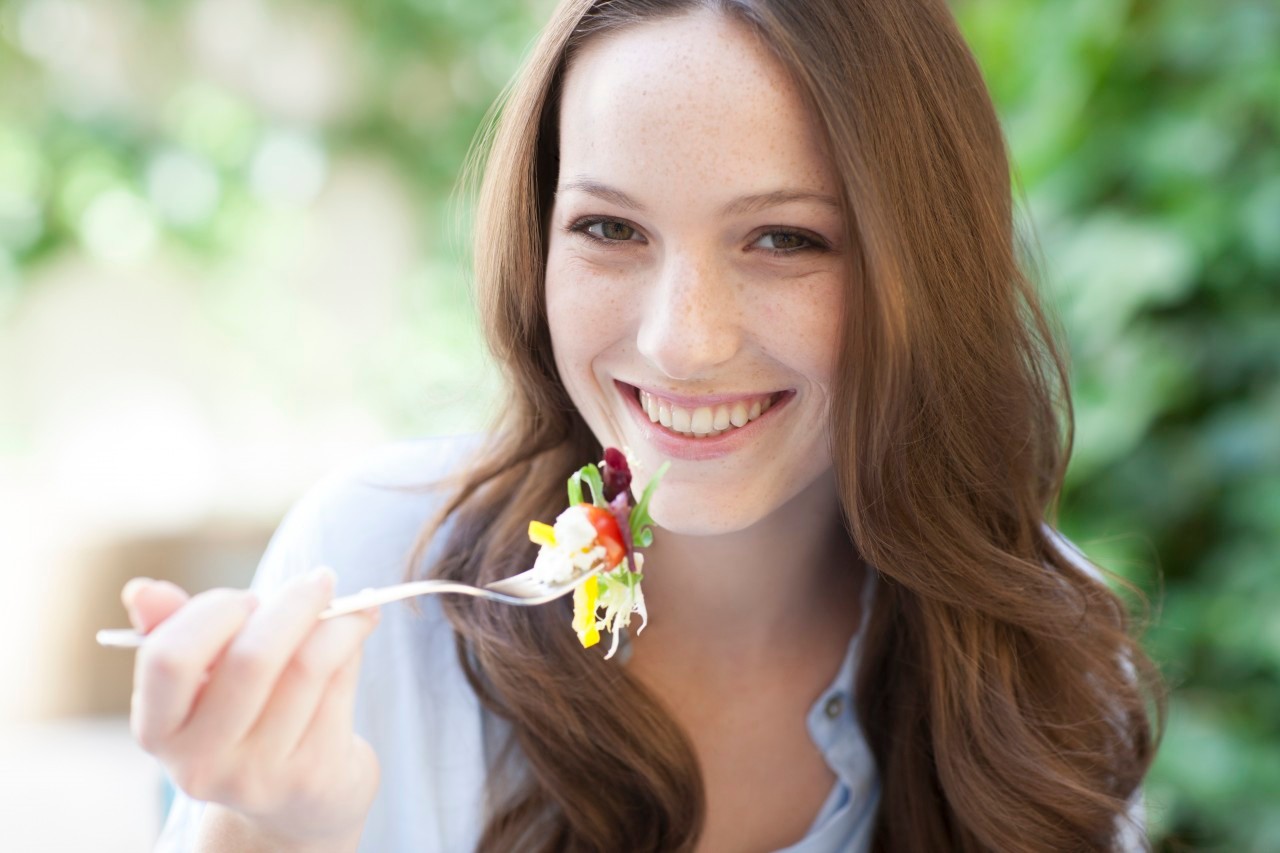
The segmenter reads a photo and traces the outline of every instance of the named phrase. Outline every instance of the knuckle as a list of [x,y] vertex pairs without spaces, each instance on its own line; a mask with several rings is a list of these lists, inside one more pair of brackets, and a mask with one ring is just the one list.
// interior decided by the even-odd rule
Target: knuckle
[[221,667],[233,678],[247,682],[253,682],[261,680],[267,674],[268,662],[258,649],[253,647],[239,646],[234,644],[226,652]]
[[314,682],[319,677],[313,665],[299,658],[295,658],[289,662],[285,670],[284,677],[290,681],[298,684],[302,684]]
[[276,810],[282,801],[280,786],[276,784],[272,775],[263,768],[258,767],[253,763],[246,762],[237,768],[237,773],[224,781],[221,793],[227,802],[249,811],[263,813]]
[[192,667],[192,662],[183,652],[163,644],[145,643],[139,653],[139,667],[148,677],[162,681],[170,681],[180,677]]
[[221,781],[215,772],[215,768],[206,760],[188,759],[180,762],[171,770],[175,784],[193,799],[212,802],[224,802],[221,796]]
[[315,767],[310,771],[297,773],[292,789],[297,797],[305,801],[317,801],[325,799],[333,782],[329,775],[321,771],[321,767]]
[[130,719],[130,728],[133,738],[145,752],[157,756],[165,744],[164,738],[149,725],[144,722],[144,716],[135,710]]
[[289,668],[294,676],[307,681],[311,681],[326,678],[331,668],[325,656],[309,645],[299,650],[290,662]]
[[254,798],[256,793],[251,776],[243,772],[222,781],[218,792],[222,802],[253,810],[256,805]]

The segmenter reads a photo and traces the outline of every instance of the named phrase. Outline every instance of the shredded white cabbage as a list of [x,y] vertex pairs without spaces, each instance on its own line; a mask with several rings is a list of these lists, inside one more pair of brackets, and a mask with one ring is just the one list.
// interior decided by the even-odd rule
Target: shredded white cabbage
[[[647,614],[640,582],[630,578],[625,560],[618,572],[602,575],[599,580],[600,590],[596,608],[604,608],[604,616],[596,622],[597,629],[609,631],[612,635],[611,647],[604,659],[610,659],[617,650],[622,629],[628,627],[633,613],[638,613],[642,620],[636,634],[641,632],[647,623]],[[643,555],[635,554],[637,574],[643,563]]]

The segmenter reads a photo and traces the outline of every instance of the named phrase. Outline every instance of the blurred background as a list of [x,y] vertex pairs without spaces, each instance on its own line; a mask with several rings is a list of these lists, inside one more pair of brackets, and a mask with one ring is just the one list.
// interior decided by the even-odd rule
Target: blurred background
[[[327,470],[388,439],[478,430],[498,400],[466,291],[466,205],[450,200],[472,133],[549,13],[551,0],[3,0],[0,4],[0,582],[0,850],[144,851],[156,834],[164,802],[159,769],[129,738],[126,716],[133,656],[95,647],[94,629],[126,624],[117,592],[133,574],[171,578],[191,589],[247,584],[267,539],[289,505]],[[1096,560],[1136,583],[1153,603],[1146,643],[1176,687],[1166,741],[1146,786],[1150,836],[1159,850],[1280,851],[1280,7],[1272,0],[956,0],[952,3],[996,97],[1025,195],[1025,219],[1040,247],[1045,293],[1069,331],[1078,433],[1062,512],[1063,530]]]

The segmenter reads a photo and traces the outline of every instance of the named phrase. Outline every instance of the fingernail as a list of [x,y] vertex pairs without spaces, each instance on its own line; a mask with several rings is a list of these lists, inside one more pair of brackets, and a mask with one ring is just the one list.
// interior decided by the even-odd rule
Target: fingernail
[[332,592],[336,583],[336,572],[330,567],[324,565],[313,570],[307,577],[307,584],[313,588],[327,593]]
[[121,598],[126,608],[131,608],[133,601],[136,596],[144,586],[153,582],[153,579],[146,577],[134,577],[128,581],[122,589]]

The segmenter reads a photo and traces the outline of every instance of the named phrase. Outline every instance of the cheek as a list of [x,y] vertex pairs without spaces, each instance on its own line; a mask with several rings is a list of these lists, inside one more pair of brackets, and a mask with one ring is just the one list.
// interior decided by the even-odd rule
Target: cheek
[[756,331],[770,353],[793,370],[824,386],[832,381],[837,365],[845,312],[845,285],[838,276],[824,276],[811,282],[799,283],[770,295],[756,314],[761,320]]
[[609,349],[624,333],[627,321],[624,311],[625,302],[619,293],[620,289],[611,277],[572,257],[556,252],[554,245],[548,259],[545,292],[547,317],[556,363],[566,384],[572,392],[590,370],[594,361]]
[[823,303],[826,307],[821,313],[810,318],[809,322],[813,331],[813,351],[811,355],[816,366],[828,380],[832,379],[836,371],[845,321],[845,288],[843,282],[838,282],[831,287],[827,298]]

